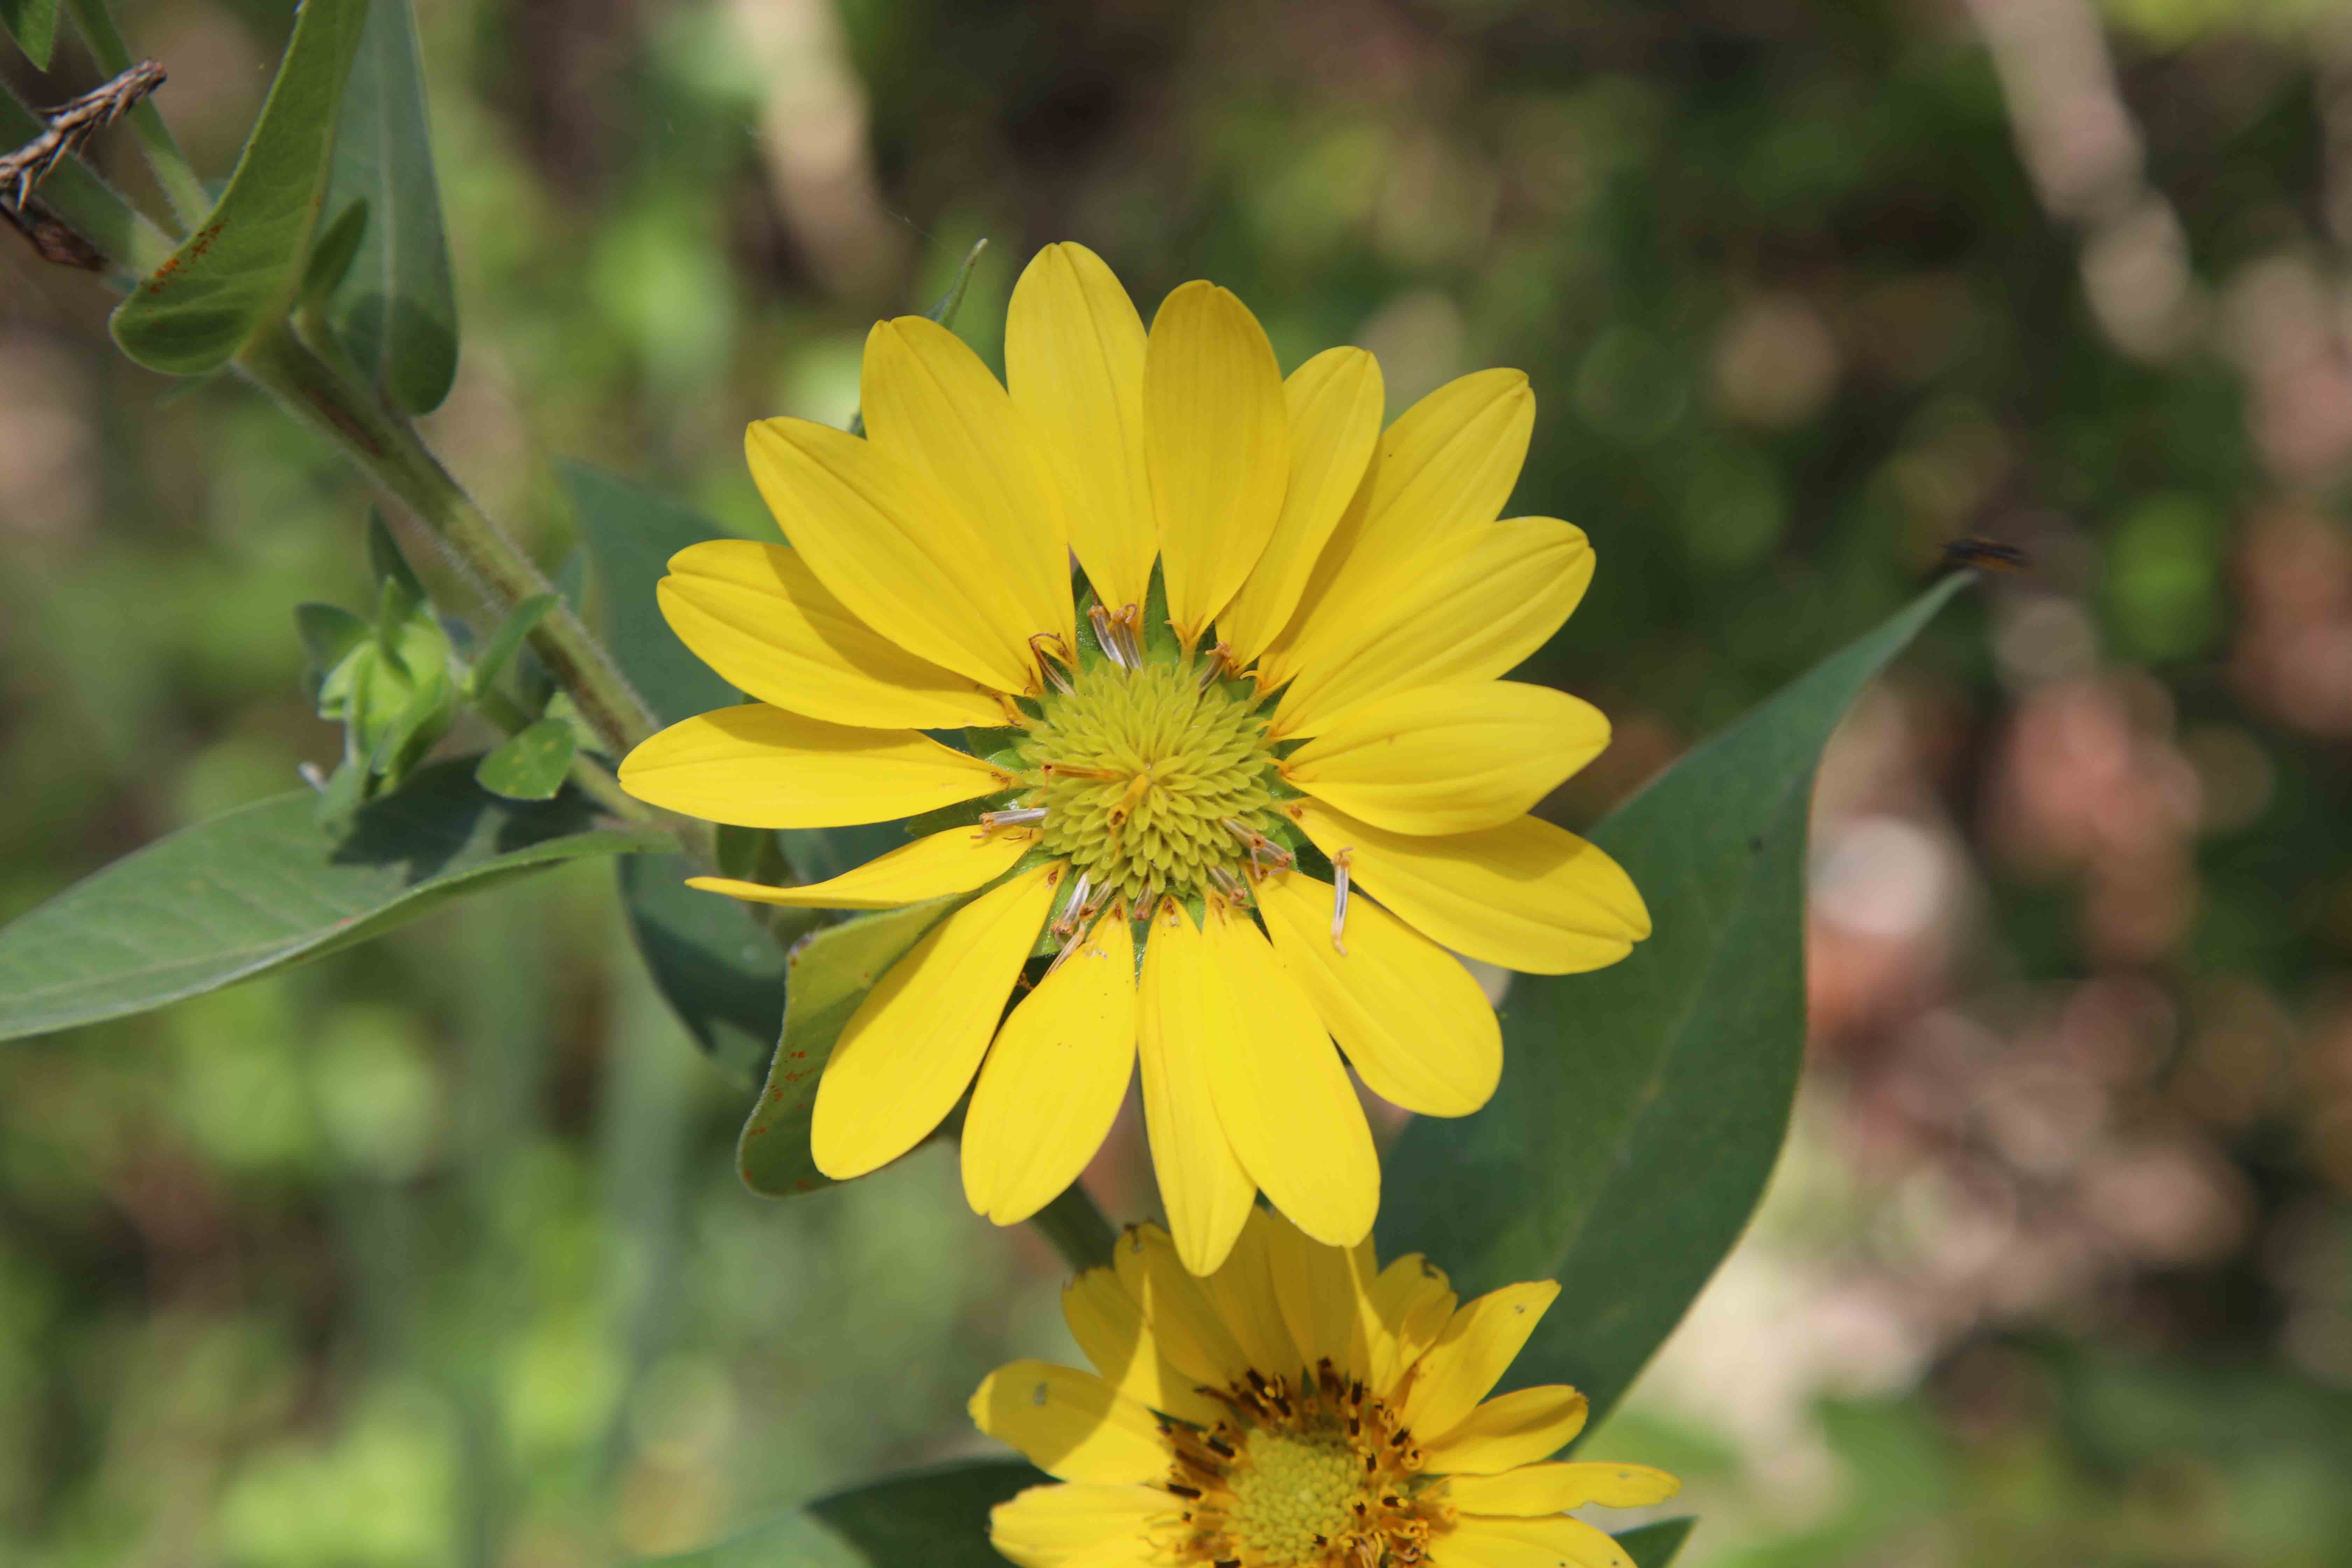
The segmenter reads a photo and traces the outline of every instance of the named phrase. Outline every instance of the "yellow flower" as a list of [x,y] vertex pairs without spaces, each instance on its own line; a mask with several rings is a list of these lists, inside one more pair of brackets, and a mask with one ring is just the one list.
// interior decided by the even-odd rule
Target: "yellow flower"
[[[747,441],[751,473],[793,547],[714,541],[675,556],[658,599],[682,641],[755,701],[678,723],[635,750],[619,774],[633,795],[687,815],[750,826],[819,828],[961,808],[961,821],[828,882],[789,889],[709,878],[695,885],[767,903],[872,910],[975,892],[885,974],[837,1037],[814,1105],[813,1158],[835,1178],[868,1173],[923,1141],[971,1087],[961,1155],[969,1201],[999,1224],[1031,1215],[1073,1181],[1106,1135],[1139,1055],[1148,1133],[1178,1248],[1196,1272],[1223,1258],[1259,1189],[1318,1240],[1349,1246],[1368,1234],[1379,1200],[1375,1149],[1333,1038],[1371,1091],[1413,1112],[1455,1117],[1483,1105],[1500,1075],[1500,1031],[1476,984],[1445,949],[1530,973],[1562,973],[1613,963],[1650,930],[1643,901],[1621,869],[1588,843],[1526,813],[1607,742],[1607,721],[1565,693],[1495,679],[1539,647],[1577,605],[1593,569],[1584,535],[1555,519],[1495,521],[1524,459],[1534,412],[1524,375],[1490,370],[1434,391],[1382,432],[1380,371],[1362,350],[1331,349],[1282,379],[1264,331],[1234,294],[1200,281],[1175,289],[1147,331],[1115,277],[1090,251],[1065,243],[1041,251],[1013,291],[1005,342],[1009,390],[950,331],[918,317],[879,323],[867,341],[862,387],[866,438],[793,418],[754,424]],[[1033,952],[1055,965],[1003,1016]],[[1094,589],[1083,615],[1072,597],[1071,552]],[[922,731],[972,732],[970,752]]]
[[1606,1532],[1564,1514],[1579,1506],[1648,1506],[1675,1494],[1680,1483],[1654,1468],[1612,1463],[1544,1463],[1582,1428],[1587,1401],[1572,1388],[1548,1384],[1486,1398],[1559,1290],[1551,1282],[1507,1286],[1459,1307],[1444,1276],[1412,1254],[1379,1269],[1370,1241],[1349,1250],[1319,1246],[1264,1209],[1253,1211],[1229,1259],[1208,1278],[1192,1278],[1158,1226],[1131,1229],[1116,1247],[1116,1268],[1087,1271],[1063,1293],[1067,1325],[1101,1375],[1028,1360],[998,1369],[970,1401],[975,1423],[1066,1484],[1030,1489],[992,1510],[992,1541],[1023,1568],[1630,1568],[1630,1559]]

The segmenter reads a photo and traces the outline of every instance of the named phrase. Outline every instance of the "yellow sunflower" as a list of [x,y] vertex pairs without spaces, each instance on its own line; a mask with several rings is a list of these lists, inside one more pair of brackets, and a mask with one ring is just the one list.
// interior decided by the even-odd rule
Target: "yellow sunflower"
[[[861,1175],[908,1152],[971,1089],[961,1149],[968,1199],[998,1224],[1026,1218],[1072,1182],[1106,1136],[1139,1054],[1148,1134],[1177,1247],[1196,1272],[1217,1265],[1261,1191],[1318,1241],[1350,1246],[1369,1233],[1380,1175],[1367,1124],[1333,1039],[1372,1092],[1419,1114],[1462,1116],[1486,1101],[1500,1074],[1500,1032],[1477,984],[1446,949],[1528,973],[1561,973],[1613,963],[1650,930],[1640,895],[1606,855],[1528,810],[1607,743],[1606,719],[1565,693],[1496,679],[1539,647],[1578,604],[1593,569],[1584,535],[1555,519],[1496,520],[1523,462],[1534,411],[1524,375],[1490,370],[1446,384],[1381,431],[1382,382],[1369,353],[1334,348],[1283,378],[1263,330],[1232,292],[1197,281],[1171,292],[1149,331],[1102,260],[1066,243],[1037,255],[1010,300],[1004,385],[952,333],[919,317],[878,323],[866,345],[862,437],[792,418],[751,426],[749,465],[793,548],[725,540],[673,557],[659,604],[683,642],[755,701],[677,723],[632,752],[619,777],[638,798],[697,817],[756,827],[819,827],[929,816],[928,836],[833,880],[791,889],[714,878],[695,886],[772,903],[859,910],[971,894],[881,978],[833,1047],[814,1106],[813,1158],[835,1178]],[[1092,593],[1073,598],[1073,552]]]
[[1182,1269],[1167,1234],[1151,1226],[1129,1231],[1116,1248],[1116,1268],[1088,1270],[1064,1291],[1065,1319],[1099,1375],[1033,1360],[992,1373],[970,1402],[975,1423],[1066,1484],[1030,1489],[992,1510],[991,1537],[1001,1553],[1026,1568],[1628,1568],[1631,1561],[1610,1535],[1564,1510],[1655,1504],[1680,1489],[1675,1478],[1646,1466],[1548,1460],[1582,1428],[1588,1405],[1574,1388],[1548,1384],[1486,1398],[1559,1290],[1553,1282],[1511,1285],[1459,1306],[1444,1275],[1412,1254],[1380,1268],[1369,1241],[1350,1250],[1318,1246],[1278,1216],[1254,1209],[1224,1265],[1202,1279]]

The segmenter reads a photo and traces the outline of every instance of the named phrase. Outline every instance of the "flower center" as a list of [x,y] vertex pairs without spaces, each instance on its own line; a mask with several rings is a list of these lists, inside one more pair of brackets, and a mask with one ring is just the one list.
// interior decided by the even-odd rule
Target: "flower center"
[[1255,701],[1181,663],[1150,661],[1130,669],[1107,660],[1072,675],[1069,690],[1050,692],[1040,700],[1041,720],[1018,741],[1024,806],[1045,808],[1041,839],[1047,852],[1070,859],[1097,903],[1119,897],[1139,915],[1164,892],[1183,900],[1217,891],[1237,900],[1251,856],[1284,858],[1265,836],[1275,825],[1276,762]]
[[1170,1433],[1178,1456],[1168,1488],[1186,1502],[1176,1555],[1180,1563],[1260,1568],[1406,1568],[1423,1562],[1430,1539],[1453,1522],[1440,1481],[1418,1475],[1423,1458],[1391,1407],[1359,1384],[1339,1378],[1327,1360],[1294,1391],[1289,1379],[1250,1373],[1245,1382],[1216,1395],[1234,1414],[1207,1433],[1181,1426]]

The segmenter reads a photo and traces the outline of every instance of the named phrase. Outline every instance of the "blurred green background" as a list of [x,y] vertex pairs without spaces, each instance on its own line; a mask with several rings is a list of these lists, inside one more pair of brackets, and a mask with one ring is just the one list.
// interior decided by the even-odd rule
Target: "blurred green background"
[[[974,237],[992,239],[959,326],[993,359],[1011,278],[1036,244],[1073,237],[1106,256],[1142,303],[1203,274],[1241,291],[1289,364],[1338,341],[1377,351],[1395,407],[1468,368],[1523,366],[1539,397],[1535,448],[1513,506],[1584,526],[1601,573],[1540,670],[1612,714],[1616,745],[1546,808],[1573,825],[1918,588],[1948,538],[1981,533],[2032,554],[1962,605],[1851,720],[1824,767],[1808,915],[1815,1062],[1762,1218],[1592,1452],[1677,1468],[1704,1518],[1690,1564],[2337,1564],[2352,1552],[2352,544],[2343,510],[2352,426],[2352,16],[2327,0],[425,0],[419,7],[465,320],[459,385],[427,428],[454,470],[553,563],[572,536],[551,463],[583,456],[761,529],[738,442],[754,416],[848,416],[865,326],[936,298]],[[161,1015],[0,1051],[0,1559],[13,1564],[558,1566],[685,1549],[875,1469],[981,1451],[961,1402],[996,1361],[1066,1351],[1048,1250],[968,1215],[947,1150],[788,1206],[744,1194],[730,1158],[746,1093],[699,1059],[630,955],[604,865],[520,884],[376,945]],[[338,742],[302,701],[292,605],[365,599],[362,489],[334,457],[234,382],[175,388],[113,353],[100,288],[4,244],[0,281],[0,919],[173,826],[285,788]],[[172,72],[159,100],[208,177],[226,173],[290,18],[280,0],[159,0],[125,10],[133,46]],[[1115,1216],[1150,1208],[1131,1121],[1088,1178]],[[32,102],[55,103],[97,78],[68,48],[47,79],[0,67]]]

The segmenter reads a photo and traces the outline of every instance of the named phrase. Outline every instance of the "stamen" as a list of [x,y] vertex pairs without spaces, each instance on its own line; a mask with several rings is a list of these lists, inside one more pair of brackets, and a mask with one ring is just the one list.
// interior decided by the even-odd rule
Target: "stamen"
[[1216,680],[1228,678],[1231,671],[1231,648],[1229,644],[1221,640],[1204,653],[1202,669],[1197,679],[1198,689],[1204,690]]
[[1236,907],[1248,907],[1252,901],[1247,887],[1227,868],[1219,866],[1209,868],[1208,876]]
[[1061,912],[1051,927],[1053,933],[1066,939],[1075,931],[1078,915],[1085,903],[1090,886],[1090,874],[1081,872],[1073,886]]
[[1000,828],[1043,822],[1047,816],[1048,807],[1039,806],[1016,808],[982,813],[978,820],[983,829],[992,831]]
[[1123,670],[1131,672],[1139,663],[1139,658],[1130,656],[1118,635],[1112,616],[1098,604],[1088,608],[1088,619],[1095,631],[1097,642],[1108,658]]
[[1139,668],[1143,661],[1140,633],[1143,616],[1139,606],[1130,603],[1120,609],[1110,620],[1114,634],[1122,641],[1129,668]]
[[1343,849],[1333,857],[1335,898],[1331,931],[1331,943],[1340,955],[1347,956],[1349,952],[1343,941],[1345,921],[1349,899],[1352,849]]
[[1120,801],[1108,815],[1108,821],[1115,828],[1125,824],[1134,808],[1152,788],[1156,781],[1151,772],[1146,771],[1136,774],[1129,783]]
[[1051,762],[1042,763],[1039,771],[1049,777],[1082,779],[1104,782],[1115,782],[1129,776],[1117,770],[1087,767]]

